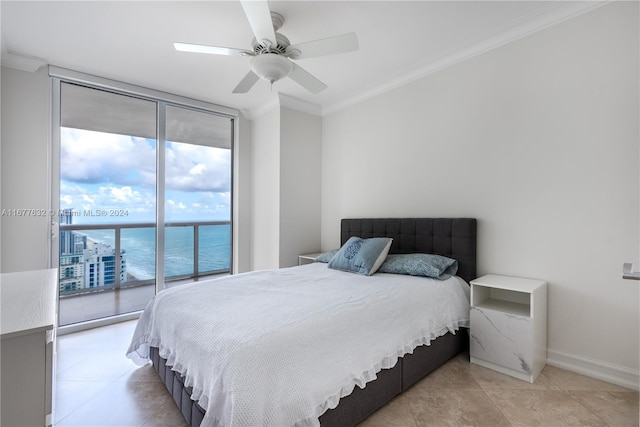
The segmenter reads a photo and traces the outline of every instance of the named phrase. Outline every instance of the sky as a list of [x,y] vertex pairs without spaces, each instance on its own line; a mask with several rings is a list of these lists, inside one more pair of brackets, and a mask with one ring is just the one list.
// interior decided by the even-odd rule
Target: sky
[[[73,224],[137,222],[154,222],[156,207],[156,141],[149,139],[68,128],[61,129],[60,194],[60,209],[72,209],[74,213]],[[167,142],[165,156],[165,218],[166,222],[181,221],[230,220],[231,150],[181,143]]]

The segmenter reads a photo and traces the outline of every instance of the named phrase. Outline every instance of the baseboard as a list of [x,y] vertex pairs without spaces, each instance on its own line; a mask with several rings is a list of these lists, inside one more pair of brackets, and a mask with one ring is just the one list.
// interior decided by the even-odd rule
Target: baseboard
[[638,391],[640,391],[640,371],[605,362],[586,358],[549,349],[547,353],[547,364],[573,372],[618,385]]

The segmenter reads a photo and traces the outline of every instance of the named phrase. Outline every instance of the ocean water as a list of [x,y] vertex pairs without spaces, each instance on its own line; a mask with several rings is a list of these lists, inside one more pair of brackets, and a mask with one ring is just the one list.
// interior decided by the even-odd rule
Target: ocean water
[[[153,279],[155,275],[155,228],[121,229],[121,249],[126,250],[127,273],[139,280]],[[231,230],[230,225],[220,225],[200,226],[198,239],[199,243],[198,263],[200,273],[221,270],[226,270],[230,269]],[[165,277],[184,275],[193,273],[194,258],[193,247],[194,238],[193,227],[166,227],[165,232]],[[80,230],[92,240],[106,244],[115,249],[115,230]]]

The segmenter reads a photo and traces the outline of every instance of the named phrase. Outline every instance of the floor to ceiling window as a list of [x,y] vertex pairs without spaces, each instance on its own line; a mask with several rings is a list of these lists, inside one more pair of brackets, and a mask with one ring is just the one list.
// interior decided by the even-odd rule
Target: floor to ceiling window
[[165,111],[166,123],[164,194],[165,243],[164,264],[164,276],[171,279],[187,276],[225,271],[230,270],[231,248],[230,206],[231,202],[231,164],[232,160],[230,119],[168,104]]
[[54,77],[54,142],[52,207],[59,215],[58,239],[53,238],[54,265],[59,265],[59,322],[61,326],[142,310],[153,296],[163,288],[211,274],[228,273],[231,268],[231,213],[233,117],[215,110],[164,99]]

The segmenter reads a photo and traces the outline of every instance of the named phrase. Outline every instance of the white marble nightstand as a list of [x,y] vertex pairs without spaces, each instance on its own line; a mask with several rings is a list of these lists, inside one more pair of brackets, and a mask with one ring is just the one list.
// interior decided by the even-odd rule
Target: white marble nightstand
[[529,382],[533,383],[546,364],[547,346],[547,283],[543,281],[495,275],[487,275],[471,281],[470,344],[470,358],[471,362]]

